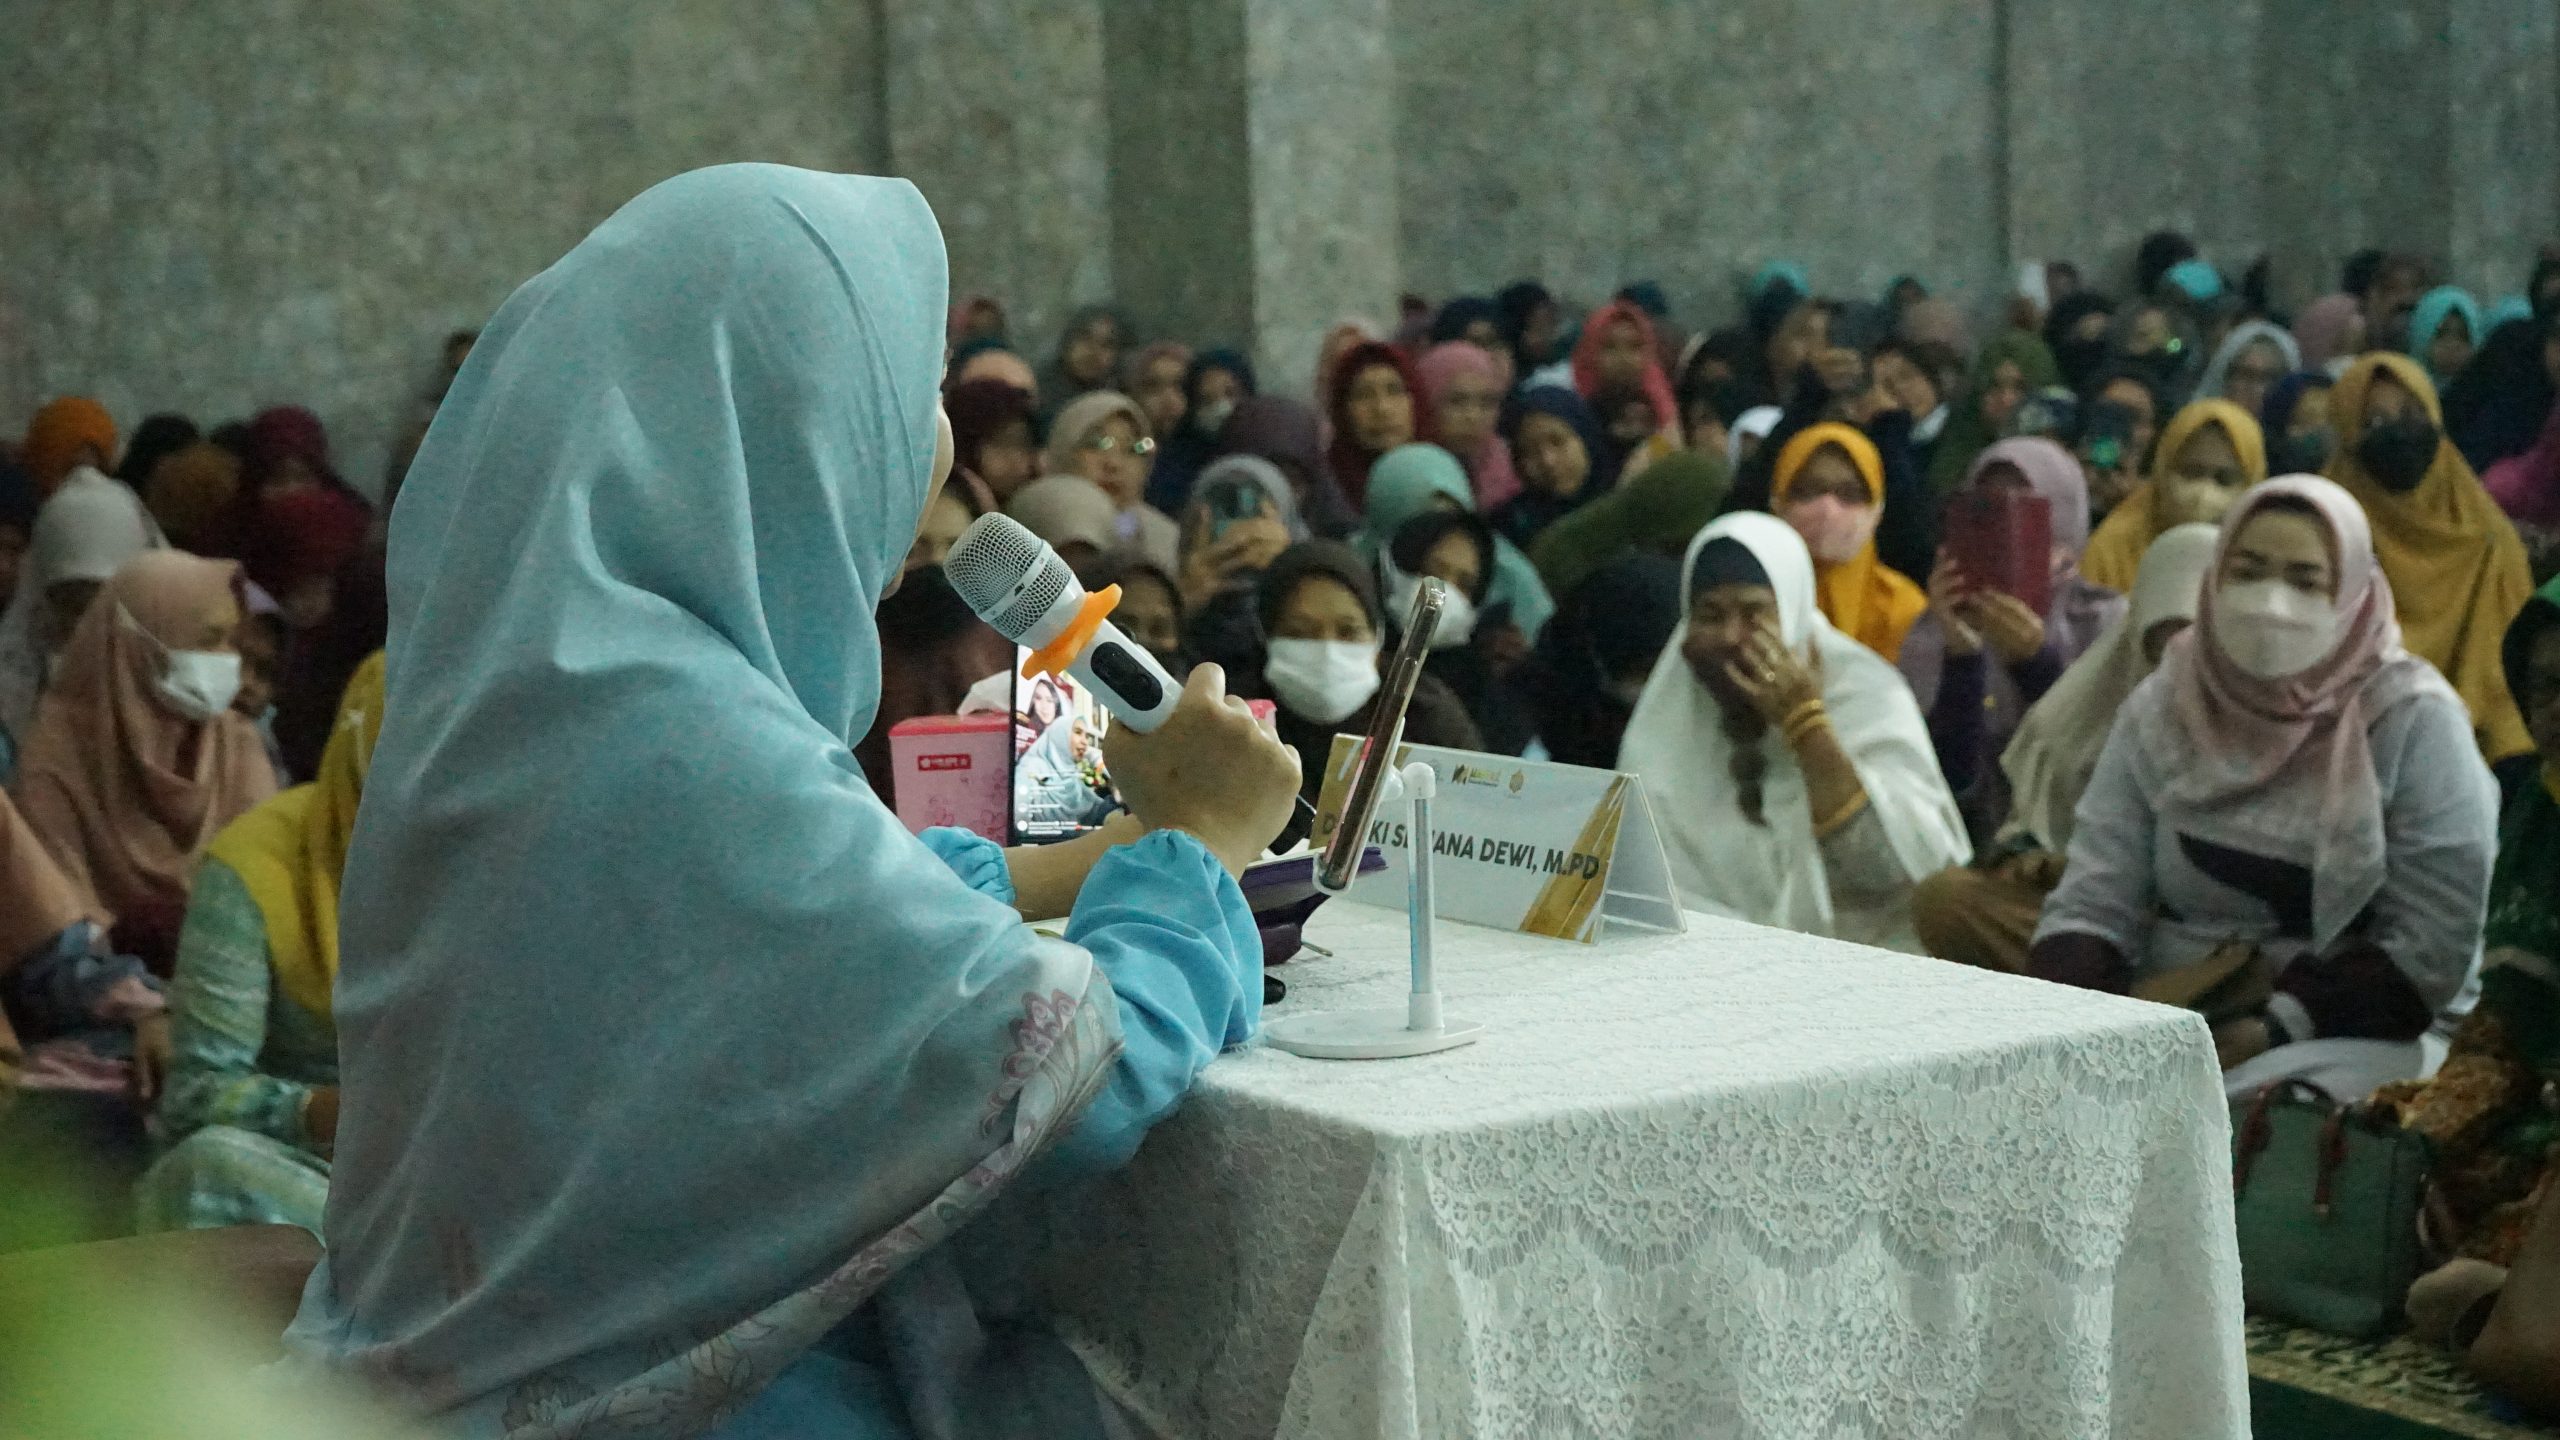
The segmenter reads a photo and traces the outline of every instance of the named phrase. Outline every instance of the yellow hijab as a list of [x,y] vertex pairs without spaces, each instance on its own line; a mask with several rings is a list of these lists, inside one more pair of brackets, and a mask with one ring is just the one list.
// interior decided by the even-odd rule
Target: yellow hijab
[[[1872,538],[1854,558],[1837,564],[1815,560],[1818,606],[1834,627],[1891,662],[1897,661],[1905,636],[1927,608],[1926,593],[1906,577],[1881,562]],[[1871,500],[1880,513],[1885,502],[1881,458],[1871,441],[1854,426],[1828,421],[1799,431],[1781,451],[1773,472],[1772,509],[1783,508],[1792,485],[1812,457],[1825,447],[1836,447],[1847,455],[1865,483]]]
[[2437,666],[2467,703],[2483,757],[2494,762],[2534,748],[2506,683],[2500,650],[2506,629],[2532,593],[2530,569],[2520,539],[2458,450],[2442,438],[2428,472],[2408,493],[2394,493],[2372,480],[2354,455],[2366,425],[2370,387],[2385,374],[2412,393],[2441,428],[2442,412],[2435,388],[2415,361],[2398,353],[2374,352],[2361,357],[2335,382],[2329,402],[2340,445],[2325,474],[2357,498],[2370,519],[2376,553],[2393,590],[2405,648]]
[[298,1007],[321,1016],[329,1015],[338,965],[338,894],[369,761],[380,732],[384,699],[384,656],[377,651],[351,676],[314,782],[284,791],[225,828],[206,851],[238,873],[262,915],[275,985]]
[[2081,575],[2093,584],[2127,594],[2132,594],[2143,558],[2154,541],[2169,528],[2158,511],[2158,498],[2166,470],[2190,438],[2207,424],[2220,427],[2232,445],[2252,486],[2268,478],[2264,437],[2259,423],[2242,407],[2223,399],[2202,399],[2189,404],[2175,415],[2155,445],[2151,476],[2122,500],[2093,534],[2080,562]]

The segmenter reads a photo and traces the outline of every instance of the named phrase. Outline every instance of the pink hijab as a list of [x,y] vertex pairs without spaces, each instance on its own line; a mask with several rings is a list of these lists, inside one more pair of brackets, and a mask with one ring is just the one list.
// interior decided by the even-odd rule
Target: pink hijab
[[[1425,351],[1416,368],[1428,410],[1434,417],[1444,413],[1444,395],[1459,378],[1473,376],[1492,384],[1497,404],[1509,387],[1509,367],[1498,357],[1469,341],[1450,341]],[[1472,482],[1478,514],[1490,514],[1522,490],[1508,446],[1496,427],[1471,452],[1458,455]]]
[[[2366,515],[2348,491],[2323,478],[2295,474],[2259,484],[2234,504],[2224,521],[2193,626],[2170,644],[2153,682],[2132,701],[2136,736],[2172,778],[2154,805],[2166,823],[2246,812],[2252,829],[2315,836],[2313,942],[2325,950],[2352,924],[2379,890],[2387,873],[2383,805],[2370,748],[2369,727],[2381,714],[2422,693],[2435,692],[2448,706],[2462,703],[2436,669],[2403,649],[2392,592],[2377,560]],[[2317,512],[2336,544],[2341,635],[2328,657],[2297,676],[2261,680],[2230,661],[2214,636],[2221,570],[2233,538],[2254,514],[2280,496],[2307,503]]]
[[1598,354],[1609,328],[1622,321],[1636,325],[1647,359],[1640,385],[1655,414],[1658,432],[1676,436],[1679,432],[1679,415],[1669,380],[1662,366],[1659,341],[1650,317],[1632,301],[1618,300],[1595,311],[1582,329],[1570,360],[1575,391],[1596,410],[1599,390]]
[[2307,370],[2325,370],[2332,360],[2348,356],[2354,327],[2361,317],[2361,306],[2354,297],[2343,293],[2333,293],[2313,301],[2298,314],[2293,325],[2293,335],[2300,349],[2302,367]]
[[160,549],[133,558],[108,581],[66,642],[55,681],[42,700],[26,747],[18,783],[19,807],[89,912],[157,929],[182,915],[194,865],[214,833],[276,792],[275,774],[252,722],[229,710],[205,722],[184,717],[156,696],[154,685],[168,641],[240,587],[238,565]]

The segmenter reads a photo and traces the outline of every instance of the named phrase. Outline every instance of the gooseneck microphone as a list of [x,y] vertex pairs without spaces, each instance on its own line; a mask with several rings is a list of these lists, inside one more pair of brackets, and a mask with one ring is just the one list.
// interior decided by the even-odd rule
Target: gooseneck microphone
[[1107,618],[1121,597],[1117,585],[1089,595],[1056,550],[1017,522],[999,513],[988,513],[971,524],[947,554],[944,570],[955,591],[994,631],[1035,652],[1023,662],[1022,675],[1063,672],[1085,685],[1118,721],[1142,733],[1154,730],[1174,711],[1181,687],[1146,650],[1129,639]]

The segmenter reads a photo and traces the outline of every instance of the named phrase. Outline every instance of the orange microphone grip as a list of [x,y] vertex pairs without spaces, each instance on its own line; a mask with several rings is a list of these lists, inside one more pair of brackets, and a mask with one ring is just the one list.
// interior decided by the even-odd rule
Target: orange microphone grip
[[1115,583],[1088,595],[1077,615],[1057,637],[1024,659],[1020,673],[1025,680],[1039,675],[1060,673],[1076,660],[1120,602],[1122,591]]

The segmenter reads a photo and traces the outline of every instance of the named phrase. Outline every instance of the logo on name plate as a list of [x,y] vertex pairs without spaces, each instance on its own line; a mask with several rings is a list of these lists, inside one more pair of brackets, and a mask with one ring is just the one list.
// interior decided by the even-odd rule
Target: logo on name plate
[[923,772],[954,771],[964,771],[973,768],[973,757],[966,753],[927,755],[918,756],[917,769]]

